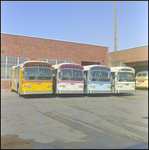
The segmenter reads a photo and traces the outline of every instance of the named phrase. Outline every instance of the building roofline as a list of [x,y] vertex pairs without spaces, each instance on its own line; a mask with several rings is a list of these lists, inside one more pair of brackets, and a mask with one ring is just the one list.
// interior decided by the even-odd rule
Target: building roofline
[[73,43],[82,44],[95,46],[106,47],[108,48],[108,46],[97,45],[93,44],[81,43],[80,42],[68,41],[55,39],[46,38],[42,37],[38,37],[25,35],[16,34],[10,33],[6,33],[2,32],[4,33],[1,32],[1,34],[5,34],[12,35],[21,36],[35,38],[44,39],[56,41],[59,41]]
[[[129,50],[141,47],[149,46],[147,45],[143,45],[141,46],[133,47],[124,49],[118,50],[117,51],[117,52],[125,50]],[[112,52],[106,52],[109,53],[114,53],[114,51]]]

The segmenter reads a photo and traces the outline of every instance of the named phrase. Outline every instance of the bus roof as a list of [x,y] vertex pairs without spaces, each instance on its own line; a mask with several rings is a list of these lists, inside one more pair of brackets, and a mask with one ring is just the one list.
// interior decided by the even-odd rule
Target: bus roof
[[80,64],[72,63],[62,63],[54,65],[51,66],[55,69],[59,69],[60,66],[65,64],[76,65],[82,66]]
[[148,71],[140,71],[136,74],[143,73],[147,73],[148,76]]
[[131,70],[135,71],[135,69],[131,67],[121,66],[117,66],[119,67],[109,67],[111,68],[111,72],[116,72],[120,70],[121,69],[133,69]]
[[[18,67],[23,67],[24,65],[25,64],[31,62],[41,62],[48,63],[48,62],[35,60],[29,60],[31,61],[26,61],[16,66],[14,66],[10,69],[14,69]],[[50,64],[51,63],[49,63],[49,64]]]
[[86,66],[82,66],[84,67],[84,71],[88,71],[89,70],[93,67],[104,67],[111,68],[103,65],[88,65]]

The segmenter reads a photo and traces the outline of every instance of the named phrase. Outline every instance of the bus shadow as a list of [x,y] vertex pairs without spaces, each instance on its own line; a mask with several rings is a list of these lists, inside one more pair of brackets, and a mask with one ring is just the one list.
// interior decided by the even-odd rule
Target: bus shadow
[[67,98],[71,97],[72,98],[81,97],[85,97],[85,95],[83,94],[57,94],[54,96],[62,98]]
[[56,96],[52,94],[38,94],[34,95],[22,95],[21,97],[25,98],[26,99],[30,99],[33,98],[31,99],[42,98],[55,98]]
[[117,97],[126,96],[136,96],[134,94],[130,93],[117,93],[115,94],[113,93],[110,95],[115,96],[119,96]]
[[109,94],[85,94],[85,96],[90,97],[111,97],[111,93]]
[[142,87],[136,87],[135,90],[148,90],[148,88]]

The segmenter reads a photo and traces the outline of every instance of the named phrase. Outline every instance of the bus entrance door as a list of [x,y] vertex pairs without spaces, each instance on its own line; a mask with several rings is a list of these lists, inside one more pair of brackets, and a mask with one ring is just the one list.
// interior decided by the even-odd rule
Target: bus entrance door
[[115,72],[111,72],[111,93],[114,93],[115,91]]

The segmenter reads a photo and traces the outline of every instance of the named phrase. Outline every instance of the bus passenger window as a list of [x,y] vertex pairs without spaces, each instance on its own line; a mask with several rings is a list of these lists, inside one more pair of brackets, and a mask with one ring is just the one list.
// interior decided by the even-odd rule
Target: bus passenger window
[[142,73],[142,76],[146,76],[146,73]]
[[141,76],[141,73],[140,73],[136,76]]

